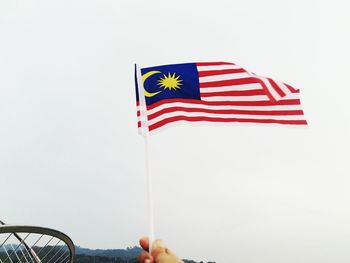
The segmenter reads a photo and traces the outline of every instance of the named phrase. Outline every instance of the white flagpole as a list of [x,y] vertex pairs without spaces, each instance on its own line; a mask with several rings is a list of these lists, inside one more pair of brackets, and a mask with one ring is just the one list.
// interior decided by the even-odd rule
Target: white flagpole
[[153,195],[153,189],[152,184],[153,186],[152,174],[150,173],[149,158],[149,142],[148,138],[149,134],[148,123],[146,103],[144,94],[144,90],[142,80],[141,74],[141,70],[138,66],[136,67],[137,73],[137,80],[139,96],[140,106],[141,130],[142,135],[144,139],[145,151],[145,163],[147,182],[148,207],[149,232],[149,254],[152,250],[152,245],[155,238],[154,231],[154,218]]
[[148,201],[149,221],[149,253],[151,253],[152,247],[153,242],[155,238],[154,231],[154,217],[153,196],[153,180],[149,167],[149,156],[148,137],[144,135],[145,148],[145,152],[146,172],[147,177],[148,193]]

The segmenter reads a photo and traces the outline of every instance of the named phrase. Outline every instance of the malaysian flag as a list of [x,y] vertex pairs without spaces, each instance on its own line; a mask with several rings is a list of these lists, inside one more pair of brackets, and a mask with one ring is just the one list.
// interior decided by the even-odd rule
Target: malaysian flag
[[299,95],[299,91],[288,84],[254,74],[233,63],[223,62],[201,62],[194,63],[175,64],[144,68],[137,70],[135,65],[135,79],[138,123],[138,127],[141,134],[147,134],[164,127],[183,122],[247,123],[264,124],[299,125],[307,125],[301,105]]

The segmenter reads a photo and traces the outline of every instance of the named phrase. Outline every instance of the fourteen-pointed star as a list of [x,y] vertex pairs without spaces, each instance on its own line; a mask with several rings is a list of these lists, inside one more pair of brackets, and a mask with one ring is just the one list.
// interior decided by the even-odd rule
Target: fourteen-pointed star
[[176,74],[175,72],[171,75],[169,71],[168,75],[163,74],[163,77],[158,80],[158,85],[165,90],[167,89],[170,90],[176,90],[182,88],[180,87],[182,84],[182,80],[178,78],[180,78],[180,76],[176,76]]

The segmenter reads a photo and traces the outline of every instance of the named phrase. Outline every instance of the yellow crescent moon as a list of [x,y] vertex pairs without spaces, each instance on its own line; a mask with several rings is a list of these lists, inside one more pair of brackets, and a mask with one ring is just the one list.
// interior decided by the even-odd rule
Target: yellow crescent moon
[[[155,74],[162,73],[159,71],[150,71],[142,75],[142,81],[143,85],[144,83],[147,79],[148,78],[153,75]],[[162,91],[160,91],[152,93],[148,92],[144,87],[144,95],[147,97],[152,97],[156,95]]]

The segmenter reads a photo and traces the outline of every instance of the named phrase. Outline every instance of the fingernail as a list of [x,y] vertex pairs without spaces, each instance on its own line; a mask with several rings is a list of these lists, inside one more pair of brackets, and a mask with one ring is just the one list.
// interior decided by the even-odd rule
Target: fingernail
[[151,263],[151,260],[150,259],[146,259],[145,262],[146,263]]
[[145,237],[140,238],[140,241],[143,241],[148,242],[148,237],[145,236]]

